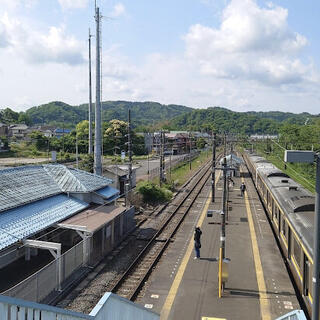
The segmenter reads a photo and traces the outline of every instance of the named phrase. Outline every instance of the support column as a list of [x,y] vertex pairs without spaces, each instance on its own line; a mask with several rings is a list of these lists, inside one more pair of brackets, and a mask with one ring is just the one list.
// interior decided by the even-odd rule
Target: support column
[[30,261],[31,257],[31,249],[28,247],[24,249],[26,250],[25,253],[25,261]]
[[112,220],[111,227],[111,242],[112,248],[114,247],[115,239],[114,231],[115,229],[115,220]]

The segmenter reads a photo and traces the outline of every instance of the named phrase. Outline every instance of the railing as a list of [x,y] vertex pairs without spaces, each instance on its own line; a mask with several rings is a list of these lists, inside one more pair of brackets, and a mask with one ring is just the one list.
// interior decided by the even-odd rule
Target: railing
[[27,301],[15,298],[0,295],[0,310],[1,320],[51,320],[112,320],[116,319],[127,320],[135,319],[146,320],[158,320],[160,315],[148,310],[143,307],[128,300],[108,292],[102,297],[96,306],[89,315],[62,309],[42,304]]
[[[13,287],[1,293],[1,294],[22,299],[27,299],[36,302],[41,302],[52,292],[59,287],[58,278],[58,264],[57,260],[54,260],[34,274],[24,280]],[[62,284],[69,278],[71,274],[83,265],[83,241],[82,241],[73,247],[62,255],[61,254],[62,264],[62,271],[61,280]]]
[[[190,155],[188,154],[186,154],[172,160],[170,164],[170,162],[166,162],[165,165],[165,170],[168,175],[169,172],[171,168],[171,170],[173,169],[179,165],[184,162],[190,161]],[[149,178],[152,179],[159,176],[160,174],[160,168],[158,167],[151,169],[149,173]],[[195,159],[199,154],[199,152],[193,152],[191,156],[191,161]]]
[[80,320],[82,319],[91,320],[95,319],[95,317],[58,308],[32,302],[26,301],[19,299],[0,295],[0,310],[1,320],[38,320],[42,319],[47,320],[48,319],[57,320],[55,319],[64,320]]
[[306,318],[305,313],[301,310],[296,310],[287,314],[276,319],[277,320],[306,320]]

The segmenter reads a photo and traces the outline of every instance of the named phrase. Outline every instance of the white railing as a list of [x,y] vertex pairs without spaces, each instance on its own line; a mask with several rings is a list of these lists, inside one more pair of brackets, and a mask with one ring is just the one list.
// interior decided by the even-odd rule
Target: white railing
[[[22,299],[27,299],[36,302],[41,302],[52,292],[59,287],[58,266],[57,261],[55,259],[41,269],[13,287],[1,293],[1,294]],[[83,240],[76,245],[62,255],[61,254],[62,264],[62,274],[61,276],[62,286],[72,273],[83,265]]]
[[15,298],[0,295],[0,310],[1,320],[17,320],[15,319],[24,320],[82,320],[80,319],[94,320],[95,317],[58,308],[50,306],[27,301]]
[[0,312],[1,320],[81,320],[112,320],[116,319],[121,320],[130,320],[134,319],[145,320],[159,320],[160,318],[158,314],[148,310],[143,307],[128,300],[108,292],[102,297],[96,306],[89,315],[83,314],[46,305],[27,301],[15,298],[0,295]]
[[287,314],[276,319],[277,320],[306,320],[306,318],[305,313],[301,310],[296,310]]

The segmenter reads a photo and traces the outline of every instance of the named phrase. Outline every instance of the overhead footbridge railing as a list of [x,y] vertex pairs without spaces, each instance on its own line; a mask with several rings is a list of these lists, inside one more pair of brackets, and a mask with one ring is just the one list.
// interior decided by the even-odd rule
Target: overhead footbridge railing
[[274,320],[307,320],[307,319],[304,312],[301,310],[297,310],[293,311]]
[[145,308],[126,299],[107,291],[100,300],[89,315],[42,304],[32,302],[6,296],[0,295],[0,314],[1,320],[41,320],[39,319],[47,320],[51,319],[68,320],[112,320],[116,319],[123,320],[130,320],[134,319],[145,320],[159,320],[160,316],[154,312],[146,309]]

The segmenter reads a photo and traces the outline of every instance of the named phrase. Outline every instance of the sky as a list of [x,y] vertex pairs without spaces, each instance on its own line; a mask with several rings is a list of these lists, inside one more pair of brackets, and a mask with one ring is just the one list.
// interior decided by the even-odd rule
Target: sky
[[[196,108],[220,106],[236,111],[275,111],[320,113],[320,40],[318,34],[320,5],[319,1],[283,0],[266,1],[260,0],[165,0],[158,1],[141,0],[96,0],[102,14],[102,100],[155,101],[165,104],[180,104]],[[33,106],[55,101],[63,101],[69,104],[76,105],[88,102],[88,32],[95,33],[94,0],[0,0],[0,108],[9,107],[16,111],[23,111]],[[95,36],[92,40],[92,56],[95,57]],[[93,79],[95,79],[95,64],[93,60]]]

